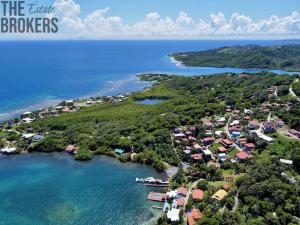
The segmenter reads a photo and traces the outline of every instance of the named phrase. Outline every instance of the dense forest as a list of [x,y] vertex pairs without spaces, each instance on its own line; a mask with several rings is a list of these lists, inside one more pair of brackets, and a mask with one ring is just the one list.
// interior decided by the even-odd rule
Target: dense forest
[[289,45],[267,46],[247,45],[249,46],[241,46],[225,47],[203,51],[195,52],[183,52],[170,55],[187,66],[221,67],[228,67],[251,68],[267,68],[280,69],[294,71],[300,71],[300,45]]

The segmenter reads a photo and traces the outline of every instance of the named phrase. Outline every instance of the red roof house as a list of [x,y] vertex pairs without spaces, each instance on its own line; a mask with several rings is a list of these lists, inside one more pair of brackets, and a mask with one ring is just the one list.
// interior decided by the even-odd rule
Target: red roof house
[[238,153],[237,152],[236,156],[238,160],[247,160],[249,158],[249,154],[243,151],[242,151]]
[[187,189],[183,187],[179,187],[178,189],[177,187],[177,194],[185,196],[187,195]]
[[195,208],[193,210],[192,208],[192,213],[195,220],[201,219],[203,216],[200,210]]
[[180,198],[176,200],[176,205],[180,207],[183,207],[185,203],[185,198]]
[[204,196],[204,192],[202,190],[198,189],[194,190],[192,190],[192,196],[193,200],[203,200]]
[[202,159],[202,155],[200,154],[192,154],[191,157],[193,159],[196,161],[201,160]]

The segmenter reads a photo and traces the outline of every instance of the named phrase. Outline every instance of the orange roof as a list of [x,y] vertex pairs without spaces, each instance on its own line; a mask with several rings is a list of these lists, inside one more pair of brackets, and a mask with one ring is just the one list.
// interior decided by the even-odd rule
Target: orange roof
[[180,194],[186,195],[187,193],[187,189],[183,187],[179,187],[178,189],[177,187],[177,193]]
[[229,190],[231,186],[228,184],[224,184],[223,188],[226,190]]
[[202,142],[209,142],[214,141],[214,137],[207,137],[203,139]]
[[195,199],[199,200],[203,200],[204,196],[204,192],[202,190],[198,189],[194,190],[192,190],[192,198]]
[[199,219],[201,219],[203,216],[199,209],[193,208],[192,211],[193,218],[196,220]]
[[177,199],[176,203],[178,207],[179,206],[184,206],[185,200],[185,198],[181,198]]
[[192,158],[195,160],[199,160],[202,159],[202,155],[200,154],[192,154],[191,157]]
[[247,159],[249,156],[246,152],[242,151],[238,153],[237,154],[236,156],[240,159]]
[[194,218],[192,213],[188,214],[188,218],[187,216],[188,221],[188,225],[196,225],[196,222]]
[[231,140],[227,139],[223,139],[223,141],[221,141],[227,145],[229,145],[233,144]]
[[221,146],[222,147],[218,147],[218,151],[222,152],[226,152],[227,150],[225,147]]

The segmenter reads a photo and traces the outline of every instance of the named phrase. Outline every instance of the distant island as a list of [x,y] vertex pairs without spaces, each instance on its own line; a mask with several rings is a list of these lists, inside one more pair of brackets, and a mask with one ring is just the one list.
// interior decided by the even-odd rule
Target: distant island
[[268,46],[248,45],[246,46],[237,46],[217,48],[204,51],[192,52],[183,52],[171,54],[170,56],[181,63],[187,66],[216,67],[253,68],[279,69],[281,70],[292,71],[300,71],[300,45],[282,45]]

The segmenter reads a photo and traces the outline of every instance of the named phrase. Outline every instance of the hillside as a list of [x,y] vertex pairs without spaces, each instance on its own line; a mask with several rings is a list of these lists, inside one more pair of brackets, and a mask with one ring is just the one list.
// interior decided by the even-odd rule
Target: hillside
[[187,66],[217,67],[229,67],[252,68],[266,68],[279,69],[291,71],[300,71],[300,45],[289,45],[267,46],[247,45],[249,46],[242,46],[224,47],[205,51],[193,52],[184,52],[172,54],[171,57],[182,63]]

